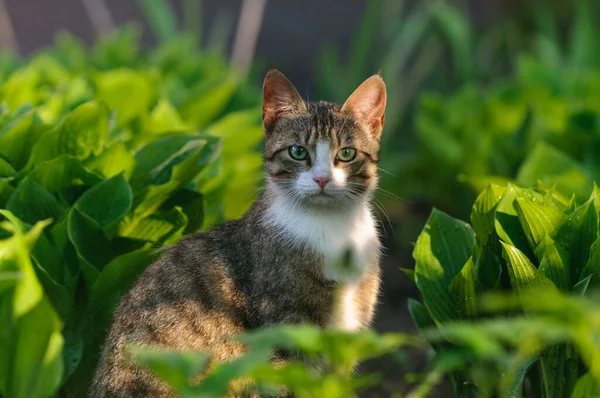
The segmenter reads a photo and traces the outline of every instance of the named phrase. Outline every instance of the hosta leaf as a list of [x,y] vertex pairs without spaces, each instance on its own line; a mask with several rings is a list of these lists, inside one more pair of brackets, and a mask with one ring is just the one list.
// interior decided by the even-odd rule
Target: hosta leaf
[[84,167],[80,161],[67,155],[61,155],[60,157],[40,164],[34,168],[29,177],[50,192],[55,193],[64,188],[77,185],[86,185],[90,186],[100,182],[101,178],[97,175],[91,172]]
[[0,178],[14,177],[16,174],[16,172],[12,165],[2,158],[0,156]]
[[592,278],[592,275],[588,275],[588,276],[584,278],[576,284],[573,287],[572,291],[573,295],[584,296],[586,292]]
[[587,398],[600,396],[600,381],[590,373],[587,373],[579,378],[572,393],[570,397],[573,398]]
[[146,74],[142,72],[138,72],[125,68],[120,69],[115,69],[99,74],[96,79],[98,95],[98,99],[107,103],[110,108],[117,110],[117,119],[119,124],[125,124],[131,121],[132,119],[145,113],[148,109],[153,96],[153,90],[150,82]]
[[449,288],[459,311],[463,317],[472,317],[476,315],[477,309],[477,290],[476,269],[472,257],[470,257],[459,274],[455,276]]
[[97,156],[86,160],[85,165],[90,169],[106,178],[110,178],[122,173],[128,181],[133,174],[136,164],[134,155],[127,149],[123,143],[116,143]]
[[220,150],[220,143],[214,138],[201,138],[186,136],[172,136],[162,140],[156,141],[144,147],[136,155],[138,165],[132,178],[132,185],[137,192],[141,192],[137,199],[140,203],[135,210],[135,218],[142,218],[150,214],[163,204],[171,195],[189,183],[210,163],[214,161]]
[[566,220],[567,216],[553,207],[542,205],[522,197],[518,197],[515,203],[519,220],[529,243],[530,247],[535,249],[540,243],[542,239],[546,236],[554,237],[561,224]]
[[224,79],[219,78],[214,81],[210,81],[206,83],[201,88],[197,89],[192,101],[186,104],[182,109],[183,120],[192,122],[197,128],[201,128],[207,125],[225,110],[239,84],[238,80],[233,77],[229,76]]
[[78,211],[92,219],[102,228],[108,228],[122,220],[127,213],[131,209],[133,198],[133,194],[131,188],[121,173],[94,186],[85,192],[76,203],[75,207]]
[[177,110],[166,100],[161,99],[150,114],[147,129],[154,134],[158,134],[170,132],[185,132],[191,129],[182,120]]
[[550,346],[540,354],[540,359],[545,391],[547,397],[561,397],[565,396],[566,384],[565,371],[565,367],[567,360],[566,354],[567,347],[563,344]]
[[477,282],[484,288],[489,290],[495,288],[498,284],[500,280],[502,269],[502,265],[497,255],[487,246],[476,245],[474,249],[475,273]]
[[570,270],[570,257],[568,252],[554,241],[549,235],[545,235],[544,239],[540,243],[535,252],[536,256],[540,262],[539,271],[546,276],[562,291],[569,291],[572,285],[571,283]]
[[38,221],[48,219],[58,220],[66,213],[66,207],[62,204],[49,192],[40,185],[31,179],[26,177],[18,186],[9,199],[7,205],[7,209],[20,219],[30,224],[33,224]]
[[185,189],[182,190],[174,194],[168,201],[163,204],[163,208],[169,209],[172,208],[179,207],[186,216],[189,221],[184,233],[188,234],[197,232],[202,226],[204,215],[204,199],[203,194]]
[[14,114],[12,118],[0,125],[0,156],[7,160],[15,170],[19,170],[26,164],[31,152],[33,146],[37,141],[45,129],[40,120],[36,115],[33,109],[29,107],[23,107]]
[[459,317],[458,310],[454,304],[449,289],[453,279],[461,270],[471,255],[474,243],[474,234],[471,228],[465,223],[453,218],[442,212],[434,209],[424,229],[419,236],[413,252],[413,256],[416,262],[415,269],[416,282],[423,296],[424,302],[434,320],[441,322]]
[[85,312],[85,322],[87,323],[96,321],[98,317],[101,317],[103,322],[108,322],[112,313],[120,298],[132,285],[146,268],[150,264],[157,259],[158,254],[152,249],[143,249],[116,257],[106,265],[91,288],[88,303]]
[[589,258],[586,265],[582,271],[581,275],[586,276],[591,275],[593,280],[595,284],[600,284],[600,237],[593,242],[590,248]]
[[[71,208],[68,217],[68,235],[70,240],[75,248],[80,259],[85,262],[101,270],[114,256],[112,245],[105,235],[101,227],[95,220],[84,214],[75,208]],[[86,271],[85,267],[82,271]]]
[[494,217],[497,206],[507,188],[499,186],[498,185],[490,184],[477,198],[473,206],[470,219],[474,231],[478,242],[482,244],[487,244],[489,239],[493,239],[493,235],[495,235],[494,224]]
[[503,255],[506,261],[510,279],[512,285],[518,292],[526,292],[532,289],[554,289],[555,287],[554,283],[549,279],[538,271],[538,270],[524,254],[517,248],[509,244],[502,242],[503,250]]
[[190,380],[201,373],[207,366],[209,362],[210,356],[204,353],[184,353],[172,351],[161,350],[138,346],[130,346],[129,352],[134,362],[148,369],[164,382],[178,392],[188,391],[190,384]]
[[262,141],[264,134],[260,121],[260,109],[234,112],[227,115],[207,127],[205,131],[208,134],[223,138],[223,156],[227,158],[232,157],[237,157],[250,151],[254,148]]
[[519,220],[515,205],[516,198],[523,194],[523,190],[509,183],[504,195],[498,204],[495,216],[495,230],[498,236],[502,241],[511,245],[526,253],[531,252],[526,235]]
[[[589,195],[591,188],[591,182],[582,170],[584,169],[579,163],[566,154],[551,146],[541,141],[539,141],[522,164],[518,172],[517,178],[517,182],[524,186],[531,186],[536,184],[539,179],[548,187],[556,183],[557,190],[562,193],[569,195],[574,193],[580,198]],[[568,175],[570,178],[561,178]]]
[[98,154],[102,149],[104,145],[108,131],[108,108],[104,104],[96,102],[88,102],[78,107],[65,118],[62,123],[53,130],[42,136],[40,140],[34,145],[30,161],[34,165],[46,161],[51,160],[63,154],[66,154],[78,159],[84,159],[93,154]]
[[167,239],[175,235],[174,239],[178,239],[186,228],[187,224],[187,218],[180,209],[172,209],[172,211],[156,213],[140,220],[136,224],[133,228],[129,227],[126,222],[121,225],[122,232],[119,233],[120,236],[142,241],[150,242],[161,247]]
[[598,238],[598,211],[596,207],[594,197],[593,197],[573,212],[562,225],[557,233],[556,239],[557,243],[564,247],[571,254],[571,279],[576,280],[583,268],[588,262],[591,244]]

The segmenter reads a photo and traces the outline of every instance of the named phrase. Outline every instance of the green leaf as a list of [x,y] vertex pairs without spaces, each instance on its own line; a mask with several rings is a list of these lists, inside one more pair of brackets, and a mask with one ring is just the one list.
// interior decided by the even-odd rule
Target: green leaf
[[497,255],[487,246],[476,245],[474,248],[475,270],[476,279],[480,286],[487,290],[494,289],[498,284],[500,280],[502,269],[502,265]]
[[172,136],[161,140],[155,141],[145,146],[135,155],[138,165],[132,178],[132,185],[135,191],[140,193],[136,201],[140,203],[135,210],[135,216],[138,220],[150,214],[163,204],[173,194],[189,183],[209,164],[214,161],[220,150],[220,143],[211,137],[202,138],[187,136]]
[[96,102],[89,102],[79,106],[64,119],[63,122],[54,129],[41,137],[37,143],[33,146],[30,162],[34,165],[56,158],[63,154],[69,155],[77,159],[84,159],[93,154],[98,154],[103,148],[108,132],[108,108],[104,104]]
[[174,37],[177,32],[177,25],[176,16],[173,8],[170,3],[164,0],[138,0],[138,3],[150,25],[155,36],[160,41],[165,41]]
[[156,213],[140,220],[131,228],[126,222],[120,226],[121,230],[118,236],[127,237],[133,239],[152,243],[157,246],[163,246],[167,240],[178,240],[187,226],[187,218],[183,212],[178,208],[166,212]]
[[565,292],[569,291],[571,287],[570,264],[570,256],[568,252],[558,244],[547,234],[536,249],[535,252],[536,256],[540,262],[539,269],[540,272],[551,280],[561,291]]
[[586,197],[590,193],[592,184],[590,180],[583,171],[583,167],[576,161],[566,154],[543,142],[538,142],[527,158],[523,162],[517,174],[517,181],[520,185],[527,186],[532,186],[536,184],[538,180],[542,181],[544,185],[549,186],[556,184],[558,191],[568,196],[575,193],[578,198]]
[[595,10],[590,0],[574,2],[574,17],[573,28],[571,33],[569,47],[570,51],[569,58],[570,64],[569,66],[577,70],[584,70],[600,66],[600,60],[596,50],[598,41],[600,40],[600,33],[597,28],[597,22]]
[[478,242],[485,245],[490,239],[494,239],[495,234],[494,225],[494,218],[496,209],[506,189],[505,187],[497,186],[499,185],[490,184],[477,198],[473,206],[470,219],[474,231]]
[[413,321],[419,330],[424,330],[429,328],[435,326],[435,322],[431,317],[425,306],[419,302],[409,297],[408,302],[408,306],[409,312]]
[[600,284],[600,237],[594,241],[590,248],[589,258],[586,265],[582,271],[581,275],[585,277],[586,276],[591,275],[593,280],[595,284]]
[[576,284],[574,285],[572,290],[574,295],[583,296],[586,292],[592,278],[592,275],[588,275],[588,276],[584,278]]
[[30,224],[34,224],[38,221],[48,219],[58,220],[65,214],[66,208],[49,192],[30,178],[26,177],[19,185],[13,193],[7,203],[7,209],[13,213],[22,220]]
[[531,249],[528,243],[526,235],[519,220],[517,212],[514,205],[516,198],[524,194],[523,190],[509,183],[504,195],[498,204],[495,216],[495,229],[498,236],[502,241],[516,247],[520,250],[529,253]]
[[83,263],[81,264],[83,273],[93,271],[88,268],[86,270],[85,265],[88,264],[98,269],[102,269],[114,256],[114,251],[112,246],[101,227],[95,220],[82,213],[73,207],[68,214],[68,233],[69,239],[75,248],[79,258]]
[[570,397],[573,398],[588,398],[595,397],[600,395],[600,381],[590,373],[587,373],[579,378],[572,393]]
[[449,290],[450,285],[455,276],[459,273],[471,255],[474,244],[474,234],[468,224],[453,218],[444,213],[434,209],[424,229],[419,236],[413,252],[413,256],[416,262],[415,269],[416,283],[423,296],[424,302],[432,317],[438,323],[460,317]]
[[16,173],[15,169],[5,160],[1,158],[0,159],[0,178],[15,177]]
[[503,256],[507,263],[510,280],[513,287],[520,292],[526,292],[532,289],[538,289],[542,290],[547,289],[554,289],[555,286],[553,282],[538,271],[538,270],[524,254],[517,248],[509,244],[502,242],[503,250]]
[[148,76],[144,73],[125,68],[115,69],[99,74],[96,79],[98,95],[98,99],[105,102],[112,109],[117,110],[117,122],[122,125],[128,123],[133,119],[146,113],[150,106],[154,93]]
[[469,318],[475,316],[477,312],[477,290],[476,269],[472,257],[470,257],[458,275],[453,280],[449,288],[450,292],[453,296],[462,318]]
[[102,228],[109,228],[122,220],[132,207],[133,195],[131,188],[121,173],[96,185],[85,192],[76,203],[74,207],[80,212],[92,219]]
[[558,345],[554,345],[543,351],[540,355],[540,360],[544,385],[545,393],[547,397],[561,397],[565,396],[566,385],[565,370],[565,365],[567,361],[566,354],[567,347],[563,344]]
[[[185,132],[189,130],[189,127],[184,124],[177,110],[166,100],[162,98],[154,108],[150,114],[147,130],[155,134],[160,134],[174,132]],[[242,137],[241,133],[238,138]]]
[[566,220],[567,216],[565,214],[551,206],[543,205],[523,197],[516,198],[515,206],[521,225],[531,248],[536,249],[545,236],[554,237],[562,223]]
[[115,258],[106,265],[92,286],[90,291],[88,303],[86,307],[83,324],[86,324],[100,321],[103,322],[109,322],[111,316],[119,300],[124,293],[128,291],[141,274],[151,263],[157,259],[158,254],[150,249],[142,249],[125,254]]
[[160,379],[170,386],[176,391],[181,392],[188,391],[190,384],[190,380],[199,375],[208,365],[210,357],[208,354],[191,352],[185,353],[165,350],[153,349],[137,346],[131,346],[128,350],[131,357],[134,362],[148,369]]
[[128,181],[130,179],[136,166],[136,161],[134,155],[126,149],[124,143],[116,143],[97,156],[89,159],[85,163],[86,167],[108,179],[122,173]]
[[15,170],[20,170],[26,164],[31,152],[33,146],[38,140],[44,131],[44,127],[32,108],[24,106],[15,113],[12,118],[0,125],[0,156],[7,160]]
[[583,268],[588,263],[591,245],[598,237],[598,211],[595,204],[595,198],[592,197],[569,216],[557,233],[556,239],[557,243],[564,247],[571,255],[571,280],[576,280]]
[[63,189],[68,187],[86,185],[91,186],[96,184],[101,181],[100,177],[86,169],[80,161],[68,155],[61,155],[60,157],[46,162],[41,163],[35,167],[29,175],[30,178],[52,193],[56,193]]
[[191,121],[198,129],[206,126],[223,112],[237,89],[239,84],[238,80],[234,77],[229,76],[224,79],[220,79],[213,82],[208,82],[205,87],[200,88],[198,93],[193,97],[194,99],[184,106],[181,111],[185,121]]

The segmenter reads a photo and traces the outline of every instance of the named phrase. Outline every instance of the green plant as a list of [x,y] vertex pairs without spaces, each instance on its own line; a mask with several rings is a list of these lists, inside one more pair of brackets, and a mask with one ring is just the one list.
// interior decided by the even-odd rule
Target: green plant
[[[448,355],[458,338],[451,333],[452,328],[466,328],[488,316],[481,309],[481,299],[488,292],[509,291],[520,295],[519,308],[504,308],[505,312],[496,313],[498,323],[507,322],[504,316],[521,312],[528,316],[555,303],[558,313],[572,329],[570,333],[564,332],[565,325],[549,322],[545,331],[541,323],[527,335],[508,328],[501,329],[505,338],[513,340],[554,336],[555,340],[542,345],[531,341],[527,356],[518,358],[523,362],[511,363],[511,377],[518,373],[522,377],[539,378],[539,385],[535,385],[533,397],[569,397],[580,374],[580,357],[597,378],[597,371],[590,358],[591,353],[585,350],[586,345],[595,344],[590,336],[597,332],[599,326],[581,311],[565,312],[560,303],[559,292],[584,296],[589,285],[597,286],[600,276],[597,250],[600,246],[599,219],[600,193],[596,187],[587,201],[579,206],[574,194],[569,200],[553,188],[546,188],[540,185],[533,189],[523,189],[511,184],[504,187],[491,184],[483,191],[474,203],[471,215],[471,226],[440,211],[434,210],[416,243],[413,255],[416,261],[414,280],[422,295],[424,306],[415,302],[411,304],[412,315],[419,328],[426,329],[436,324],[443,339],[433,346],[442,355]],[[485,358],[471,358],[480,360],[477,365],[459,369],[451,375],[456,396],[491,396],[494,386],[503,394],[523,395],[522,382],[517,385],[490,377],[490,366],[486,367]],[[483,334],[473,336],[471,343],[495,349]],[[575,351],[571,343],[551,344],[566,339],[565,335],[573,339],[581,350]],[[465,380],[473,383],[473,389],[464,386]],[[460,344],[469,341],[461,337]]]
[[[18,293],[21,285],[0,292],[4,307],[26,308],[12,316],[6,311],[8,329],[17,331],[4,344],[32,345],[31,354],[21,352],[5,357],[4,369],[21,369],[20,373],[0,371],[0,395],[9,397],[50,396],[57,388],[59,396],[85,396],[110,319],[119,297],[157,255],[155,249],[171,243],[186,235],[244,213],[255,198],[258,179],[262,174],[259,146],[262,136],[258,94],[233,73],[218,55],[199,53],[190,39],[177,36],[150,52],[140,50],[135,27],[117,31],[88,51],[74,36],[59,35],[55,46],[38,54],[0,76],[0,208],[11,224],[2,223],[1,238],[11,235],[6,244],[33,236],[26,241],[31,250],[31,266],[22,254],[20,269],[37,286],[31,304]],[[32,327],[20,336],[23,322],[37,322],[59,336],[52,337],[50,370],[43,371],[39,356],[45,348]],[[14,259],[0,251],[0,269],[14,269]],[[37,375],[45,387],[28,386],[28,375]]]
[[[246,380],[246,387],[252,379],[252,387],[258,391],[273,392],[285,387],[297,397],[356,397],[357,392],[377,382],[379,378],[375,375],[358,375],[352,372],[354,366],[361,361],[396,351],[401,347],[421,345],[421,340],[412,336],[397,334],[379,335],[371,331],[356,333],[349,333],[304,325],[270,327],[235,338],[248,346],[248,353],[232,362],[210,366],[208,356],[201,353],[186,353],[168,352],[141,347],[131,347],[132,360],[148,368],[183,397],[223,397],[239,380]],[[326,369],[325,373],[318,373],[310,366],[294,361],[284,367],[274,365],[269,362],[273,350],[287,350],[293,352],[301,352],[315,368]],[[205,375],[199,384],[189,382],[201,374]]]

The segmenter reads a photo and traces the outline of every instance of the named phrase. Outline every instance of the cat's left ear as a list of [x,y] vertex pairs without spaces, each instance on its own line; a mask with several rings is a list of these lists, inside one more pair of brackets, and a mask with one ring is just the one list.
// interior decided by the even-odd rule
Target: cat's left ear
[[384,124],[386,101],[387,95],[384,80],[380,74],[376,74],[366,80],[354,91],[341,108],[341,112],[351,113],[360,122],[365,124],[370,130],[373,135],[378,139],[381,134]]
[[280,72],[274,68],[268,71],[263,84],[263,108],[262,117],[265,130],[269,131],[281,115],[306,112],[306,105],[291,82]]

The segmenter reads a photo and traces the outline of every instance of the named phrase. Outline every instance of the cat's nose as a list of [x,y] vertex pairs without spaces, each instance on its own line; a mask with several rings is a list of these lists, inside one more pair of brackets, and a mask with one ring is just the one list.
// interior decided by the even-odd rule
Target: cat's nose
[[323,189],[330,180],[331,179],[327,176],[316,176],[312,178],[316,182],[317,182],[321,189]]

